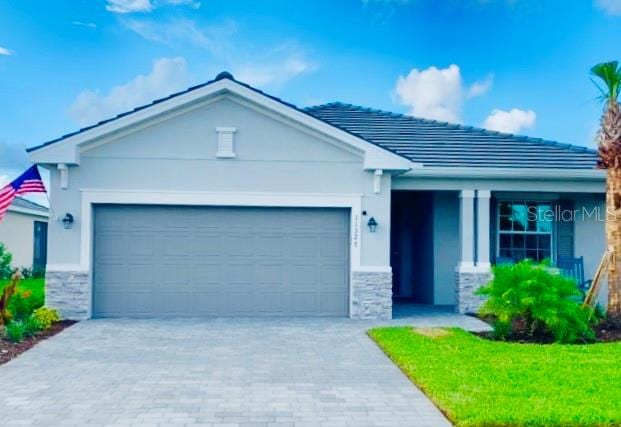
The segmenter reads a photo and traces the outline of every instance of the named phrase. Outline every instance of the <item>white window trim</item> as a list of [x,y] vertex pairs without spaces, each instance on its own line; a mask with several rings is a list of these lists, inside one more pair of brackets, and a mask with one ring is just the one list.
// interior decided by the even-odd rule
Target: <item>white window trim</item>
[[[351,272],[364,269],[361,265],[362,201],[362,194],[310,193],[210,192],[174,192],[131,190],[101,190],[81,189],[80,242],[80,265],[76,270],[92,273],[93,215],[93,204],[100,204],[177,205],[190,206],[243,206],[266,207],[291,207],[346,208],[350,210],[350,247],[349,316],[353,311],[353,294]],[[92,274],[89,274],[89,306],[88,317],[92,315]],[[58,266],[67,269],[66,265]],[[52,270],[49,265],[48,270]]]
[[550,232],[526,231],[500,231],[500,202],[518,203],[522,203],[526,204],[530,202],[537,203],[549,203],[553,209],[555,205],[555,200],[551,199],[540,199],[536,198],[530,199],[501,197],[495,200],[496,208],[495,222],[496,242],[495,254],[496,258],[500,257],[500,235],[503,234],[539,235],[550,235],[550,258],[554,264],[556,260],[556,249],[555,245],[556,235],[556,221],[553,222]]
[[[216,127],[217,137],[217,149],[216,158],[236,158],[235,147],[235,134],[237,130],[235,127]],[[230,146],[226,145],[224,139],[230,136]]]

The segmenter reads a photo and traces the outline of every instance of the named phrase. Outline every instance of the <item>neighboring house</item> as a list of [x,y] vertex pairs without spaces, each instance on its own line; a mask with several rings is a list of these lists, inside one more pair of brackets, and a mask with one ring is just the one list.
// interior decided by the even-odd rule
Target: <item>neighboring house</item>
[[20,197],[16,197],[8,209],[5,216],[0,222],[0,242],[4,244],[12,255],[12,266],[18,268],[30,268],[34,270],[42,271],[46,266],[47,247],[48,208]]
[[[70,213],[75,222],[63,224],[60,219],[50,224],[46,301],[68,317],[223,316],[348,316],[354,318],[390,318],[394,298],[426,304],[455,305],[460,312],[473,311],[480,301],[473,292],[490,277],[490,266],[498,256],[545,258],[584,256],[587,275],[592,275],[605,247],[604,225],[593,209],[604,209],[605,172],[596,169],[597,153],[586,148],[422,119],[338,103],[300,109],[233,79],[229,73],[221,73],[216,79],[28,150],[32,161],[51,170],[51,205],[61,218]],[[578,210],[578,217],[560,219],[558,214]],[[539,218],[528,218],[531,209],[540,213]]]

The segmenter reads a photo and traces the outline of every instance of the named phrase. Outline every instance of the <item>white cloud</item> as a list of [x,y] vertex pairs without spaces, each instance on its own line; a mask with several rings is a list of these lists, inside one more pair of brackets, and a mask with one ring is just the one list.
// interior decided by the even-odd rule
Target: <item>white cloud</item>
[[296,55],[292,55],[282,60],[271,62],[261,65],[256,64],[250,65],[245,65],[235,69],[234,72],[236,79],[249,84],[259,86],[280,85],[298,76],[312,72],[318,68],[316,64],[301,57]]
[[0,55],[7,56],[13,55],[11,54],[14,53],[10,50],[4,47],[0,46]]
[[621,16],[621,0],[596,0],[595,2],[597,6],[608,14],[617,16]]
[[492,84],[492,75],[488,76],[485,80],[466,86],[463,81],[459,67],[453,64],[441,70],[434,66],[421,70],[415,68],[411,70],[407,76],[399,76],[396,83],[395,92],[398,102],[410,108],[409,113],[414,116],[451,122],[461,122],[461,112],[464,102],[470,98],[480,96],[487,92]]
[[154,61],[152,70],[149,74],[137,76],[127,83],[112,88],[107,94],[103,95],[97,91],[86,89],[78,95],[69,109],[70,116],[82,126],[92,124],[103,119],[111,117],[122,112],[128,111],[136,107],[150,102],[156,99],[176,92],[188,86],[188,77],[185,58],[179,57],[174,58],[161,58]]
[[535,125],[536,119],[536,113],[531,110],[524,110],[513,108],[512,110],[506,111],[498,109],[494,109],[486,119],[483,124],[484,128],[501,132],[510,133],[518,133],[525,129],[531,128]]
[[75,26],[85,27],[93,29],[94,29],[98,26],[95,23],[91,22],[73,21],[70,23]]
[[133,13],[143,13],[150,12],[159,7],[167,5],[176,6],[188,6],[197,9],[201,7],[201,2],[196,0],[107,0],[106,9],[107,10],[114,13],[124,14]]
[[171,45],[178,41],[186,42],[204,48],[213,52],[219,49],[222,45],[222,39],[236,32],[237,30],[235,22],[229,20],[217,25],[200,28],[194,21],[187,19],[179,18],[163,22],[147,19],[123,19],[121,22],[126,28],[134,32],[143,38],[150,41]]
[[145,12],[149,12],[154,8],[150,0],[107,0],[106,9],[111,12],[124,14],[126,13]]

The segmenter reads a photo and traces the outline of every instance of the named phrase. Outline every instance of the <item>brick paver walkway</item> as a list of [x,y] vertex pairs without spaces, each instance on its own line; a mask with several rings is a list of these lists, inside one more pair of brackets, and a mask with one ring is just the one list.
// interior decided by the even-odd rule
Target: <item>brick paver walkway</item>
[[[366,329],[379,322],[367,322],[344,319],[199,319],[193,320],[94,320],[82,322],[43,342],[16,359],[0,367],[0,425],[20,424],[50,426],[143,425],[181,426],[210,425],[253,426],[422,426],[439,427],[450,424],[436,408],[366,336]],[[446,313],[451,322],[472,320]],[[410,319],[412,323],[428,324],[424,317]],[[408,319],[403,318],[388,323],[407,323]]]

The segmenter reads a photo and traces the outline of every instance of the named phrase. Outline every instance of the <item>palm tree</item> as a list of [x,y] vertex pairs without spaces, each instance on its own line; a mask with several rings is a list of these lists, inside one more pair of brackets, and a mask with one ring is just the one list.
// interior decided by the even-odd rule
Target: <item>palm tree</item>
[[608,278],[608,314],[612,317],[621,318],[621,218],[618,217],[621,213],[621,109],[618,99],[621,89],[621,69],[617,61],[596,64],[591,70],[591,74],[604,82],[603,86],[598,86],[601,92],[604,103],[604,110],[598,135],[599,143],[599,167],[607,170],[606,201],[606,231],[608,248],[613,250],[613,262],[609,263]]

